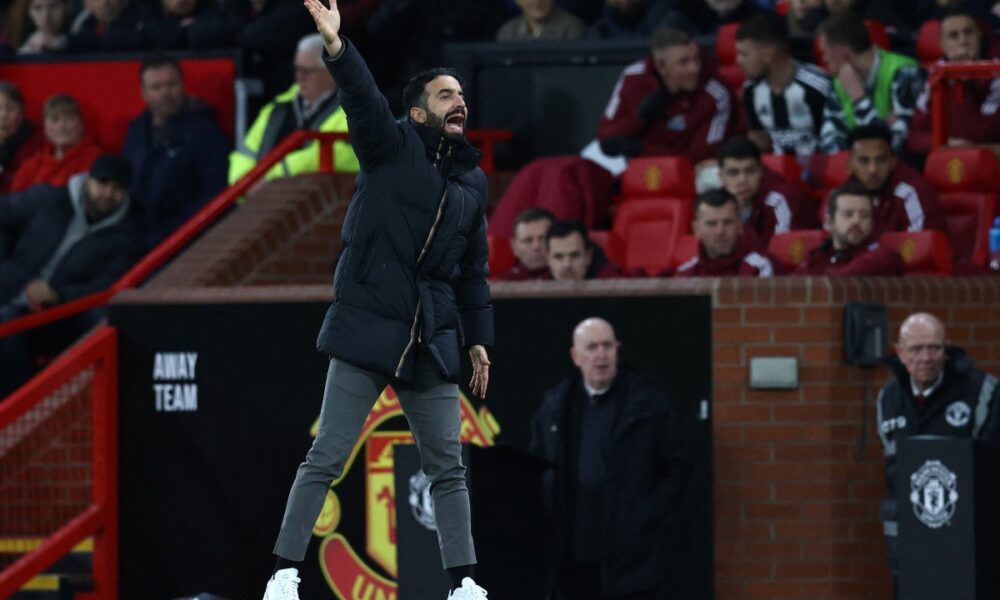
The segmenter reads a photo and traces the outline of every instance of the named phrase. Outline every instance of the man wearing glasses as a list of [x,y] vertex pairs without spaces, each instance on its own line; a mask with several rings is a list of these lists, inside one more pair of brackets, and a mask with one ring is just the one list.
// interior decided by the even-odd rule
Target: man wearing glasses
[[[298,129],[326,132],[348,132],[347,120],[335,83],[322,61],[323,42],[320,34],[309,34],[299,41],[294,59],[295,83],[262,109],[236,150],[230,154],[228,179],[230,186],[250,170],[283,139]],[[318,141],[312,141],[287,155],[267,173],[268,179],[318,171],[319,165]],[[336,141],[334,145],[334,171],[356,173],[360,166],[351,145],[347,141]]]
[[[915,435],[932,435],[979,439],[992,439],[1000,437],[1000,411],[997,378],[976,368],[971,358],[960,348],[947,344],[944,324],[930,313],[914,313],[903,322],[895,348],[897,353],[887,361],[895,376],[881,391],[877,404],[877,428],[884,449],[887,494],[880,511],[886,537],[889,562],[898,596],[897,524],[896,517],[899,503],[895,486],[896,441]],[[905,507],[907,490],[900,490]]]

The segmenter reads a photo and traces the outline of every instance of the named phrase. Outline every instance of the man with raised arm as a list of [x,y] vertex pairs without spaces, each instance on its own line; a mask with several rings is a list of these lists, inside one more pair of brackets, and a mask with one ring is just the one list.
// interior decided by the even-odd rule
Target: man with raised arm
[[457,72],[439,67],[419,73],[409,81],[402,95],[407,116],[396,121],[357,48],[339,35],[340,17],[336,0],[327,8],[317,0],[304,0],[325,45],[324,63],[339,87],[361,170],[343,228],[343,249],[334,276],[335,299],[327,313],[317,341],[318,350],[331,357],[317,436],[292,485],[274,552],[278,559],[263,600],[298,600],[298,563],[303,560],[330,483],[341,475],[370,410],[386,385],[393,385],[420,451],[423,471],[430,480],[442,560],[452,582],[449,600],[486,600],[486,592],[471,579],[476,558],[471,533],[469,498],[461,456],[458,376],[460,345],[468,348],[473,371],[470,389],[481,398],[486,392],[490,365],[485,347],[493,343],[492,309],[487,281],[486,178],[476,165],[482,154],[465,141],[467,110]]

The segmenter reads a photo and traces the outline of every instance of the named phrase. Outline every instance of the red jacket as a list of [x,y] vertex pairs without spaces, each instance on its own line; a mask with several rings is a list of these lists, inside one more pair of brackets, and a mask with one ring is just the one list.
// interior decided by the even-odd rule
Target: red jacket
[[738,113],[735,98],[727,86],[709,75],[704,65],[701,87],[693,92],[670,95],[666,102],[666,108],[649,122],[640,118],[638,109],[643,100],[662,89],[662,83],[653,66],[652,56],[648,57],[625,68],[616,85],[598,126],[597,138],[602,142],[614,138],[629,138],[639,142],[638,155],[685,155],[694,163],[714,157],[719,146],[736,129]]
[[905,164],[901,163],[896,167],[889,180],[882,190],[874,199],[874,229],[871,238],[877,240],[883,232],[906,231],[937,230],[948,234],[946,215],[936,193],[919,172]]
[[902,257],[892,250],[880,245],[877,241],[860,245],[854,248],[838,251],[834,249],[832,239],[827,239],[821,246],[812,251],[805,262],[795,271],[796,275],[872,276],[881,275],[904,275],[905,266]]
[[[948,137],[965,139],[974,144],[996,143],[1000,141],[1000,78],[989,80],[980,80],[958,81],[956,89],[951,93],[951,101],[948,106]],[[930,153],[931,146],[932,121],[930,111],[930,91],[929,84],[925,84],[925,88],[919,99],[910,124],[910,131],[907,141],[907,148],[912,152],[923,154]]]
[[765,246],[775,233],[783,233],[793,229],[815,229],[820,227],[819,208],[807,195],[789,183],[777,173],[765,168],[759,191],[753,200],[754,206],[750,219],[744,224],[745,229],[752,231]]
[[71,176],[77,173],[88,171],[92,163],[102,152],[101,148],[95,143],[89,139],[85,139],[68,149],[61,159],[56,159],[53,154],[55,148],[50,144],[38,150],[24,161],[14,175],[10,191],[19,191],[40,183],[47,183],[57,187],[65,185]]
[[760,241],[744,233],[740,238],[734,251],[728,256],[716,258],[709,258],[705,253],[703,245],[699,243],[699,254],[678,267],[674,274],[678,277],[715,276],[738,276],[771,277],[775,275],[775,261],[764,251]]
[[544,279],[551,279],[547,265],[537,270],[530,270],[518,260],[517,264],[508,270],[497,275],[494,279],[501,281],[524,281]]

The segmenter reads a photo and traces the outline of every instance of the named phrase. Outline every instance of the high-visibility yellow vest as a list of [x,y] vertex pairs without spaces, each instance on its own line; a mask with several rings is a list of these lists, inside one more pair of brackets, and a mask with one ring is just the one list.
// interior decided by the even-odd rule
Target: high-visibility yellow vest
[[[239,148],[229,155],[229,184],[231,185],[255,166],[258,160],[268,153],[281,140],[276,138],[284,119],[294,118],[294,106],[299,89],[298,84],[293,84],[290,88],[278,96],[261,110]],[[313,140],[299,149],[289,153],[266,174],[268,179],[319,171],[319,141]],[[314,124],[310,129],[323,132],[348,132],[346,114],[336,101],[318,121],[318,127]],[[337,140],[334,144],[334,169],[339,172],[357,172],[359,168],[358,160],[349,142]]]

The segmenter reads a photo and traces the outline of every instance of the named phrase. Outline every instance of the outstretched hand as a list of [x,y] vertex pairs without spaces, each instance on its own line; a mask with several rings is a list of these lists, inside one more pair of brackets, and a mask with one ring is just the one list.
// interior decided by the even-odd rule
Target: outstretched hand
[[489,376],[489,370],[490,362],[485,348],[481,345],[474,345],[469,348],[469,355],[473,370],[473,374],[469,385],[471,390],[474,395],[484,399],[487,391]]
[[328,0],[330,4],[329,9],[319,0],[303,0],[304,5],[314,20],[318,31],[322,37],[327,51],[331,56],[335,56],[339,53],[342,46],[342,42],[339,37],[339,30],[341,23],[341,17],[337,5],[337,0]]

